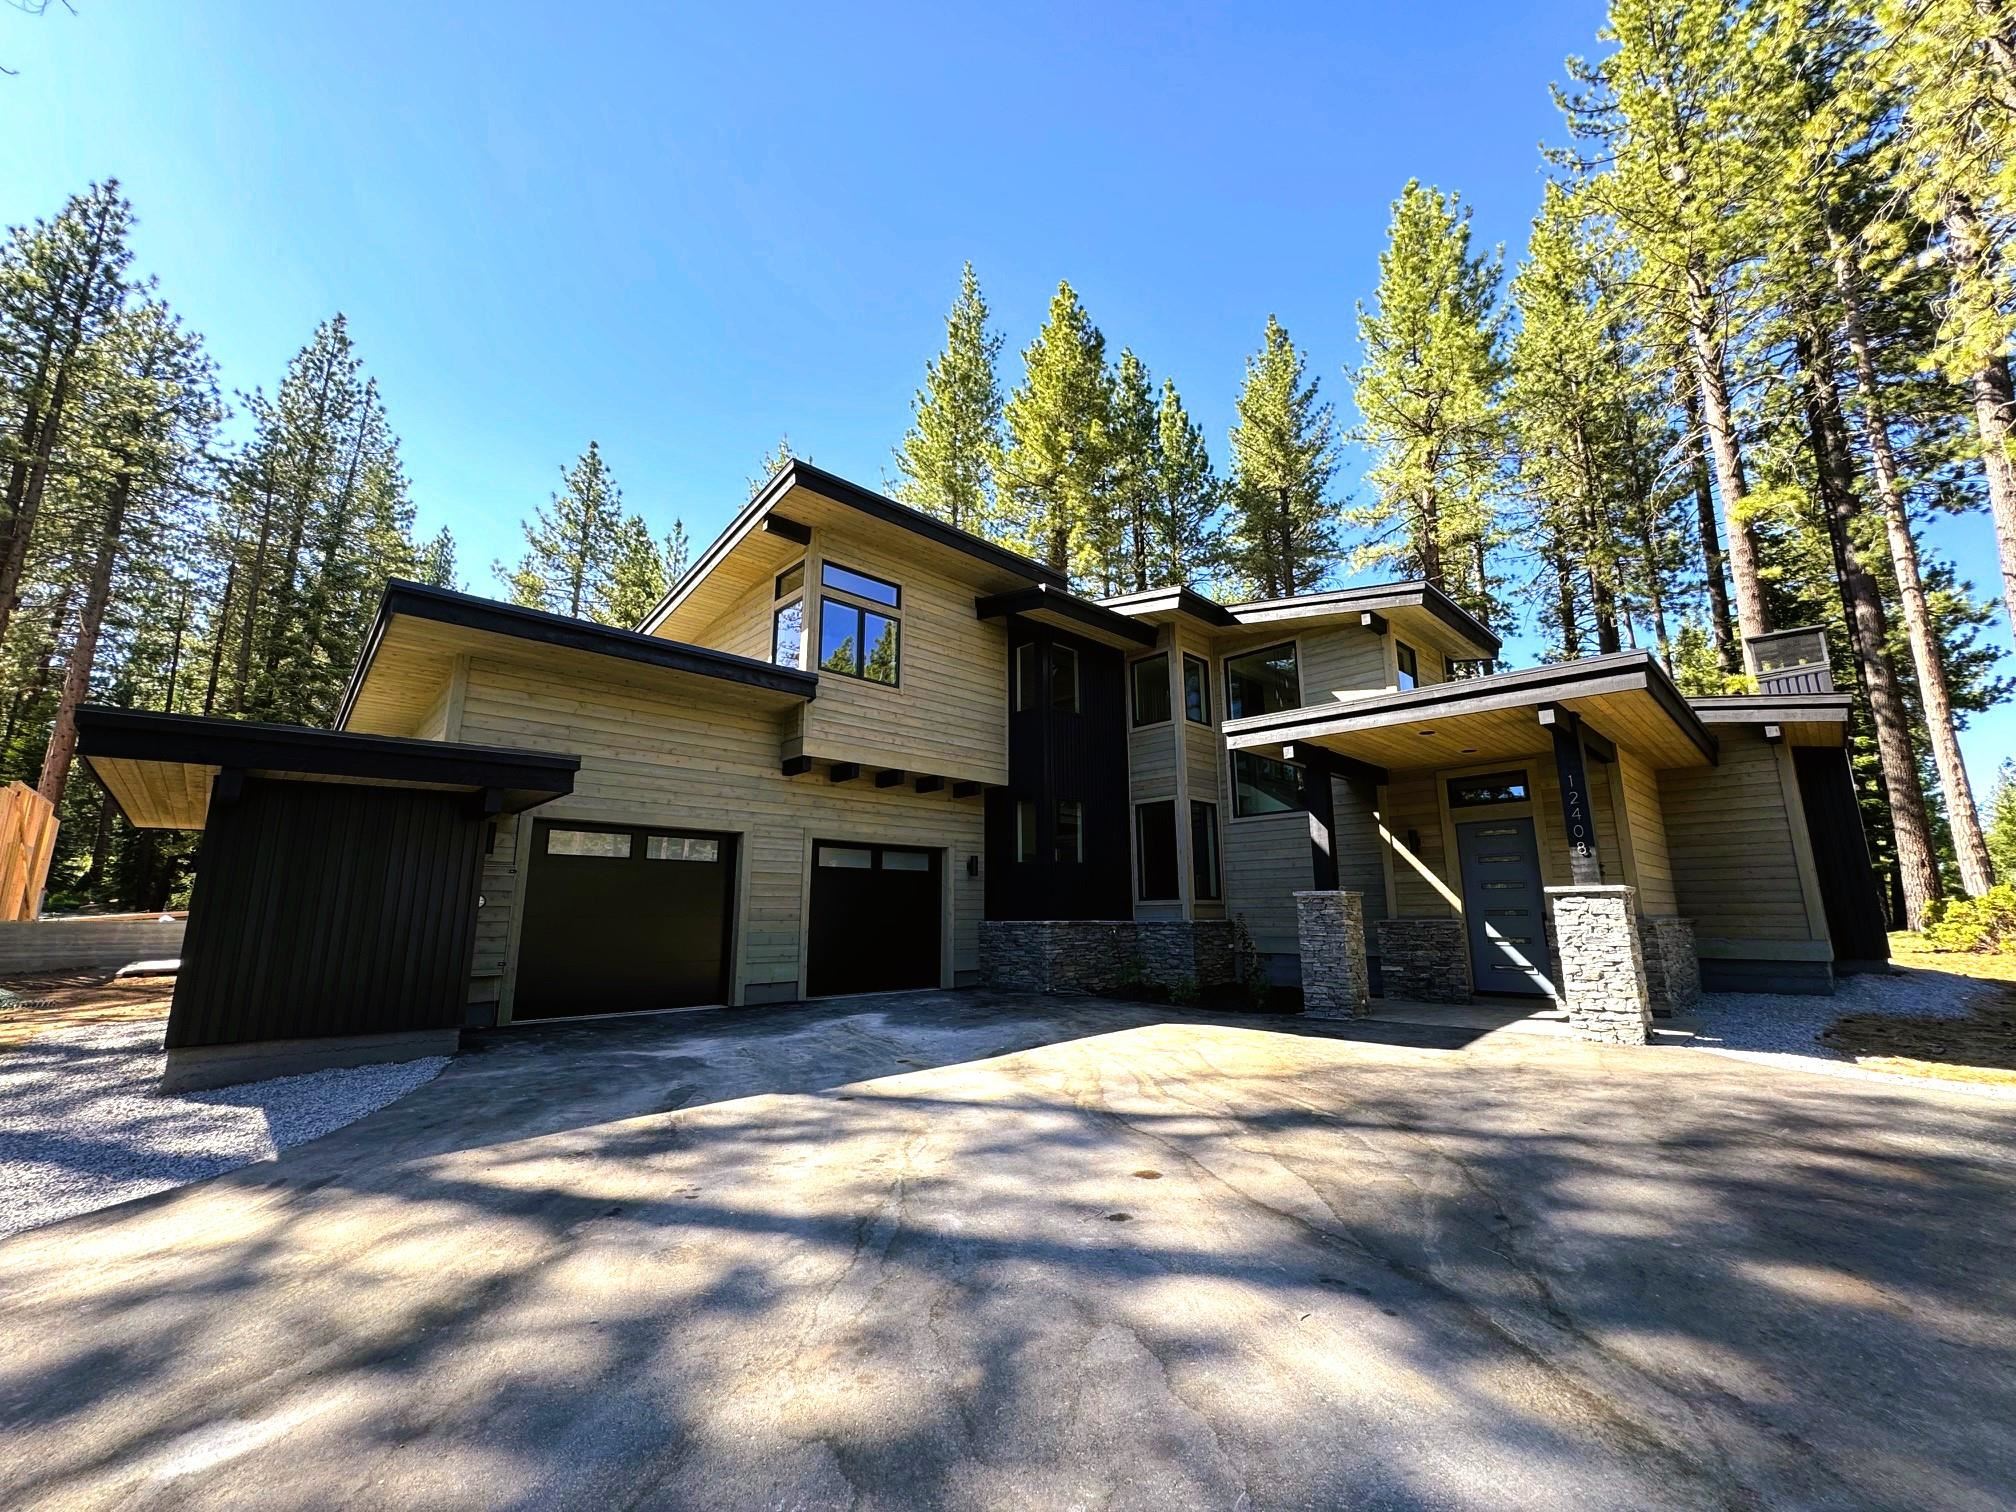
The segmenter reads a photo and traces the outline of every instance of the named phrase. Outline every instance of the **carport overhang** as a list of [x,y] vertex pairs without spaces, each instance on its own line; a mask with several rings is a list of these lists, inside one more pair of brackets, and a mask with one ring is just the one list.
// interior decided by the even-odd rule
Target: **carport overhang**
[[86,705],[77,714],[79,754],[129,822],[140,828],[202,830],[214,793],[228,794],[247,777],[467,793],[486,814],[517,813],[571,792],[581,760],[577,756],[186,715],[145,712]]
[[1572,719],[1598,755],[1603,747],[1629,747],[1655,769],[1715,764],[1718,748],[1716,738],[1649,652],[1629,652],[1227,721],[1223,729],[1229,748],[1270,753],[1315,750],[1377,770],[1468,766],[1542,751],[1551,743],[1551,728],[1564,718]]

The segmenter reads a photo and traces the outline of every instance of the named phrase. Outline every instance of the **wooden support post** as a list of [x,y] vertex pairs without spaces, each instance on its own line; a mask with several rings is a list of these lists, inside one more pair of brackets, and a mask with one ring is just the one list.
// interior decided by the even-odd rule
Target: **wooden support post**
[[1602,878],[1579,719],[1573,712],[1548,703],[1538,708],[1539,721],[1552,735],[1561,795],[1564,831],[1570,862],[1571,879],[1575,885],[1600,885]]

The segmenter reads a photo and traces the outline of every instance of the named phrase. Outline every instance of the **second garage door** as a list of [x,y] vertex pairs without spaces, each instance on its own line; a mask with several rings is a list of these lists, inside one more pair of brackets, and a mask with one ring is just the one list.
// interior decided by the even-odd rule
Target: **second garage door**
[[816,996],[936,987],[940,985],[942,904],[941,853],[935,850],[816,841],[810,900],[808,994]]
[[512,1015],[514,1021],[726,1003],[735,837],[554,821],[536,825],[528,879]]

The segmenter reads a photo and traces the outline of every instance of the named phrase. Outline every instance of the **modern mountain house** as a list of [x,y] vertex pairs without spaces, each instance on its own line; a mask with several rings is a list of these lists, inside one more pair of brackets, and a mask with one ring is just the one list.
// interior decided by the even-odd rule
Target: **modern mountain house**
[[796,461],[772,478],[636,630],[619,630],[407,582],[389,585],[331,732],[89,708],[80,717],[80,751],[133,823],[204,830],[169,1038],[171,1084],[202,1085],[308,1065],[438,1052],[468,1025],[985,983],[1039,989],[1206,991],[1240,974],[1301,992],[1311,1011],[1359,1011],[1368,989],[1391,998],[1552,997],[1590,1034],[1642,1042],[1647,1022],[1708,986],[1818,992],[1887,951],[1844,749],[1850,699],[1833,690],[1819,632],[1790,630],[1752,644],[1757,695],[1688,699],[1642,650],[1500,673],[1498,637],[1430,585],[1404,582],[1230,605],[1178,587],[1096,601],[1072,594],[1060,572]]

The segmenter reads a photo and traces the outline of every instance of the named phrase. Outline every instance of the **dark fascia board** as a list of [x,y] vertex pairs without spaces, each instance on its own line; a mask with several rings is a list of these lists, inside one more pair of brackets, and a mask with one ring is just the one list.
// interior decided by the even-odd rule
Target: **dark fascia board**
[[1404,717],[1434,714],[1460,716],[1466,702],[1501,706],[1507,695],[1517,695],[1513,702],[1538,704],[1571,697],[1645,689],[1711,764],[1719,758],[1717,741],[1650,651],[1627,651],[1488,676],[1433,684],[1407,691],[1228,721],[1221,727],[1227,736],[1278,734],[1285,739],[1295,739],[1299,727],[1350,721],[1388,713]]
[[1069,586],[1066,575],[1047,565],[1004,548],[793,457],[777,470],[643,619],[644,626],[658,622],[689,587],[711,573],[758,519],[795,488],[802,487],[824,498],[963,553],[996,568],[1063,590]]
[[817,693],[817,674],[633,631],[619,629],[396,578],[387,582],[374,623],[339,707],[336,725],[346,723],[382,637],[394,617],[402,615],[543,644],[575,649],[811,700]]
[[582,759],[567,754],[317,729],[307,727],[86,705],[77,710],[78,750],[81,757],[256,771],[300,773],[399,784],[424,784],[508,791],[537,796],[535,802],[571,793]]
[[976,598],[976,617],[987,620],[1043,610],[1071,619],[1103,634],[1121,638],[1140,646],[1152,646],[1157,638],[1154,629],[1100,604],[1040,584],[1030,588]]
[[1237,623],[1248,623],[1252,616],[1277,611],[1377,610],[1401,607],[1421,607],[1428,611],[1466,641],[1489,648],[1490,655],[1497,656],[1502,648],[1501,639],[1480,621],[1457,605],[1441,590],[1422,580],[1374,585],[1267,600],[1248,601],[1225,606]]
[[1129,616],[1166,612],[1186,614],[1215,628],[1230,628],[1240,623],[1227,608],[1189,587],[1184,585],[1154,589],[1098,600],[1101,606]]
[[1718,695],[1690,698],[1688,702],[1698,717],[1706,723],[1846,723],[1849,719],[1853,701],[1851,694],[1796,693],[1792,694]]

